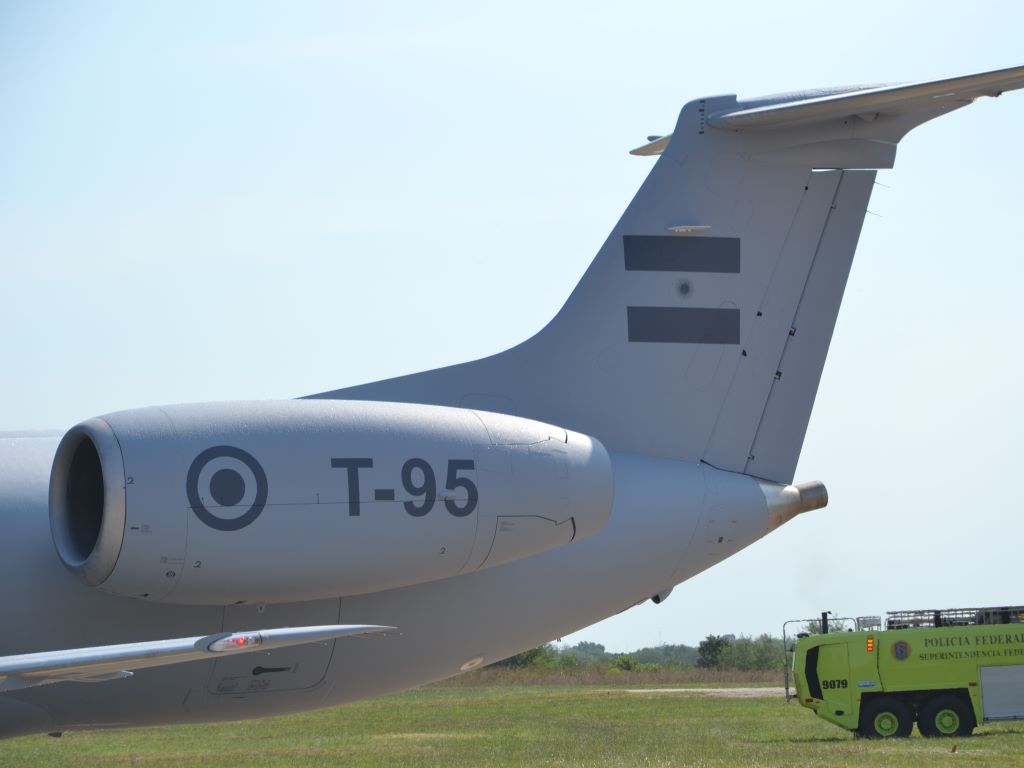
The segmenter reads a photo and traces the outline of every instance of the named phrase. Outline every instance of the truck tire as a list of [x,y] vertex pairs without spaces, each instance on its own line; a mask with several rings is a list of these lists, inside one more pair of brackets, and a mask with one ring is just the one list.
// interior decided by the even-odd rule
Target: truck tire
[[961,698],[951,695],[941,695],[929,699],[922,709],[919,717],[918,728],[922,735],[926,737],[939,737],[968,736],[972,734],[975,723],[975,718],[972,710]]
[[858,733],[867,738],[904,738],[910,735],[913,727],[913,718],[908,708],[900,700],[890,697],[881,697],[869,701],[862,709]]

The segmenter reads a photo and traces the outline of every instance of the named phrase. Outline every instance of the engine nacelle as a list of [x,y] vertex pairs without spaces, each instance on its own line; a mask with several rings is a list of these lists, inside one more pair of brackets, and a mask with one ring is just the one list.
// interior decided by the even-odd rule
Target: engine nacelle
[[465,409],[395,403],[317,400],[182,405],[118,412],[82,423],[66,433],[56,452],[50,486],[50,521],[55,547],[65,565],[88,584],[112,593],[157,601],[192,604],[295,601],[359,594],[450,577],[533,555],[599,531],[610,516],[613,493],[610,457],[597,439],[532,420]]

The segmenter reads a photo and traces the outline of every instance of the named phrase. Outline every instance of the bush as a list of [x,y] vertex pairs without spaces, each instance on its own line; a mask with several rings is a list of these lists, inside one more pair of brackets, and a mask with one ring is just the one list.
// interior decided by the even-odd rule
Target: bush
[[528,650],[494,663],[490,666],[514,669],[520,669],[532,667],[553,668],[558,664],[559,656],[555,648],[550,643]]
[[616,673],[653,673],[669,670],[687,670],[694,666],[706,670],[750,672],[779,670],[782,660],[781,641],[767,634],[763,634],[756,638],[708,635],[696,649],[683,645],[668,645],[642,649],[630,654],[609,654],[601,644],[581,642],[572,647],[560,649],[551,644],[546,644],[515,655],[489,666],[510,670],[558,670],[575,673],[587,670],[604,670]]
[[611,661],[610,668],[628,672],[636,671],[639,664],[635,658],[631,655],[625,654],[618,654]]
[[557,667],[564,670],[574,670],[584,666],[576,655],[565,653],[559,653],[557,659]]

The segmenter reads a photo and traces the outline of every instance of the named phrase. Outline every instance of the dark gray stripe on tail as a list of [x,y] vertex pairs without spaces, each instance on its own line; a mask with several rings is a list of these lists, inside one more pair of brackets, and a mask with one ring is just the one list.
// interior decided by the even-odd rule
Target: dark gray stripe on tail
[[625,235],[623,240],[626,271],[662,271],[679,272],[740,273],[740,238]]
[[728,309],[660,307],[631,307],[627,308],[628,332],[628,341],[635,342],[713,344],[738,344],[740,333],[740,309]]

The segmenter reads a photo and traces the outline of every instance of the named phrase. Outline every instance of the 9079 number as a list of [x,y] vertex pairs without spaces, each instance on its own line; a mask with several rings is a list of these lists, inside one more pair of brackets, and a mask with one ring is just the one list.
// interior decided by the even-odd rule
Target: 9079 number
[[831,679],[822,681],[822,689],[844,689],[848,688],[848,680],[844,679]]

